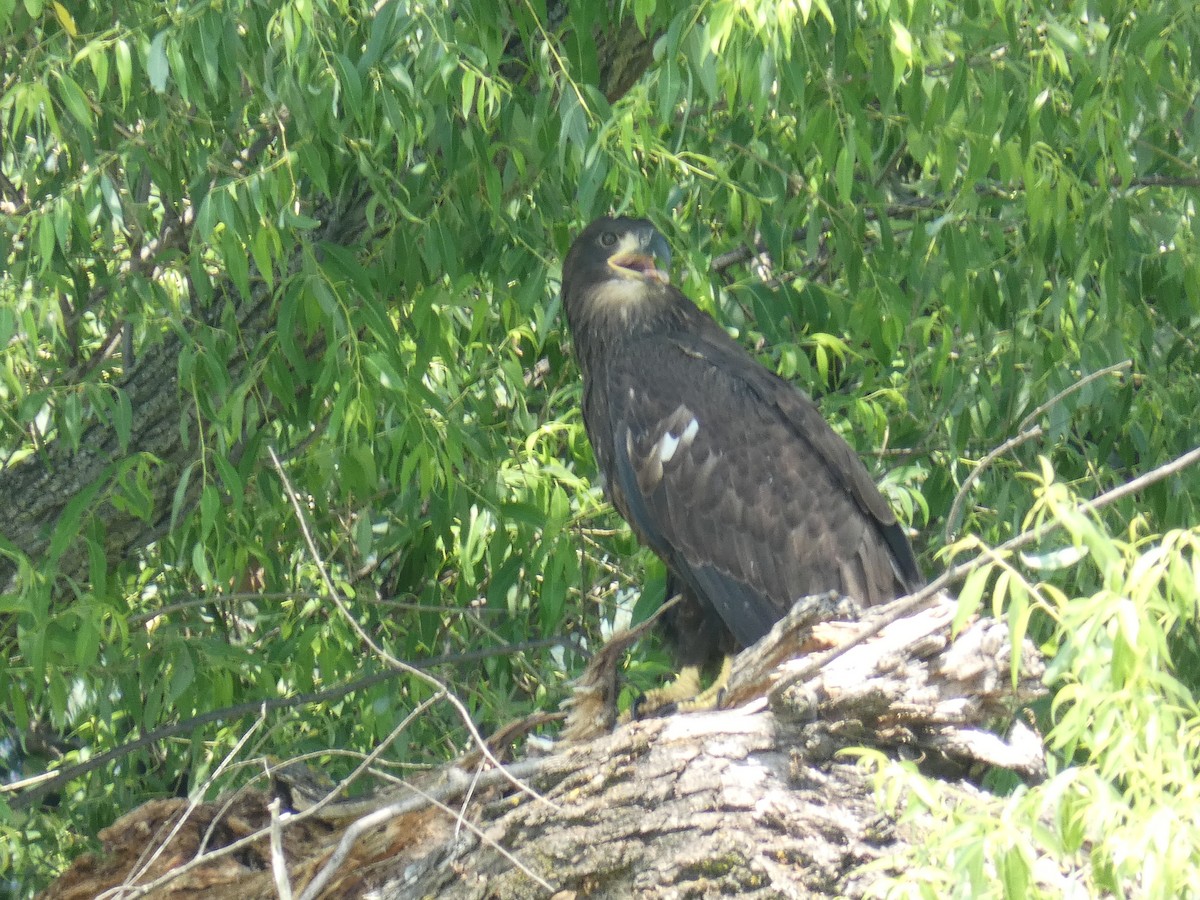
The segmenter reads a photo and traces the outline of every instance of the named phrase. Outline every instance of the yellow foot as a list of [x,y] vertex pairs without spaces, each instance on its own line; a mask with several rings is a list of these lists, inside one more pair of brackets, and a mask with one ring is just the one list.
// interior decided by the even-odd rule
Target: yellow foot
[[623,723],[629,721],[681,712],[697,711],[718,708],[723,700],[732,665],[732,657],[726,656],[717,677],[707,689],[702,689],[701,673],[699,667],[691,666],[684,668],[670,684],[648,692],[636,699],[628,711],[622,714],[619,721]]

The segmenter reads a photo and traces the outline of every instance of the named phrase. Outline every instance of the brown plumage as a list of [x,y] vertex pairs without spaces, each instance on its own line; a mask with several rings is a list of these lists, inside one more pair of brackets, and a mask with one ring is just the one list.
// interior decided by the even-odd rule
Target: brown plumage
[[831,429],[808,396],[761,365],[678,289],[655,263],[655,255],[670,258],[664,239],[647,220],[602,218],[588,226],[575,241],[563,264],[562,296],[584,380],[583,419],[611,500],[639,537],[666,562],[671,588],[681,591],[686,601],[668,615],[665,629],[684,666],[702,666],[760,638],[800,597],[833,589],[870,606],[908,593],[923,582],[910,545],[882,495],[849,445]]

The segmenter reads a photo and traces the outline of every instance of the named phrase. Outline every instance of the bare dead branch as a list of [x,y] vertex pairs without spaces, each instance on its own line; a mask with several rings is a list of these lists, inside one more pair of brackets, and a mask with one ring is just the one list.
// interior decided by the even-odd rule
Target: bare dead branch
[[1017,434],[989,452],[968,475],[955,497],[948,515],[943,537],[946,544],[951,542],[962,517],[962,508],[971,486],[994,461],[1002,455],[1028,441],[1044,435],[1044,429],[1033,422],[1065,398],[1101,377],[1131,368],[1132,360],[1124,360],[1091,373],[1079,379],[1036,408],[1018,425]]
[[[264,710],[270,712],[332,701],[349,694],[404,675],[402,670],[390,668],[320,691],[242,703],[212,711],[156,729],[80,763],[6,784],[0,786],[0,794],[17,793],[9,802],[14,809],[29,808],[48,793],[59,789],[68,782],[137,751],[174,736],[185,734],[212,722],[234,719]],[[457,654],[444,654],[414,663],[418,668],[434,668],[442,665],[474,662],[494,656],[556,646],[577,646],[568,636],[508,644]]]
[[[1062,526],[1058,519],[1050,519],[1027,531],[1015,536],[987,553],[980,553],[967,562],[954,564],[920,590],[889,605],[887,614],[880,616],[864,626],[852,636],[832,649],[806,658],[803,665],[776,685],[772,692],[773,696],[797,683],[805,681],[837,658],[862,642],[876,635],[888,625],[919,609],[942,591],[990,561],[992,554],[1005,555],[1034,543]],[[1175,474],[1200,461],[1200,446],[1174,460],[1080,505],[1080,512],[1093,512]]]
[[[328,596],[354,632],[376,657],[396,669],[404,672],[424,682],[436,691],[444,693],[446,699],[456,711],[476,745],[487,760],[499,770],[503,771],[503,767],[493,754],[477,728],[464,704],[441,680],[394,656],[377,643],[365,630],[348,608],[338,592],[310,533],[301,503],[272,446],[267,448],[288,497],[295,511],[302,534],[311,555],[318,568]],[[542,802],[548,802],[524,783],[514,781],[513,786]]]

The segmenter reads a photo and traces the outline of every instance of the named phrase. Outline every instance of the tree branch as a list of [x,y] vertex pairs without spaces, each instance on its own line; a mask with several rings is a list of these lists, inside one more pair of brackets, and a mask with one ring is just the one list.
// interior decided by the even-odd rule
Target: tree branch
[[[163,858],[189,862],[148,871],[139,892],[154,888],[162,898],[181,897],[203,885],[209,897],[251,900],[276,896],[280,853],[287,862],[286,879],[303,896],[407,898],[528,897],[563,891],[595,896],[745,894],[751,896],[862,895],[890,873],[879,861],[922,841],[921,828],[877,803],[878,784],[866,770],[845,761],[839,751],[853,747],[911,748],[952,784],[972,763],[1007,765],[1036,777],[1042,768],[1041,742],[1019,723],[1007,737],[990,732],[986,724],[1042,691],[1040,661],[1029,643],[1020,648],[1020,680],[1012,684],[1007,627],[992,619],[977,619],[951,642],[955,603],[948,598],[898,624],[769,707],[759,692],[795,664],[778,657],[835,637],[839,629],[854,626],[818,621],[830,614],[854,614],[853,603],[831,596],[806,600],[761,643],[739,657],[733,690],[751,694],[740,707],[631,723],[585,742],[558,744],[549,754],[469,776],[460,763],[378,796],[272,817],[271,797],[253,789],[194,810]],[[108,856],[81,860],[46,896],[46,900],[98,894],[129,869],[123,859],[186,807],[186,800],[152,801],[103,832]],[[204,830],[228,836],[229,844],[197,857],[194,851]],[[551,803],[528,802],[512,782],[528,783]]]
[[1066,397],[1103,376],[1132,368],[1132,360],[1126,360],[1098,370],[1077,380],[1032,411],[1017,427],[1017,434],[989,452],[969,474],[956,494],[948,515],[943,537],[946,544],[950,544],[961,518],[963,504],[971,486],[994,461],[1007,452],[1030,440],[1041,436],[1044,432],[1041,426],[1033,424],[1039,417]]

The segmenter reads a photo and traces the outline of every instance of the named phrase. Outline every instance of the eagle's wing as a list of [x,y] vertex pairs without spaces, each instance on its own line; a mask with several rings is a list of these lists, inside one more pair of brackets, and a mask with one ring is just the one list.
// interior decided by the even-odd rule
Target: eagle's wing
[[612,427],[613,498],[619,509],[679,578],[713,607],[743,646],[755,642],[802,596],[834,589],[869,605],[900,596],[922,580],[903,530],[853,450],[833,431],[807,396],[760,365],[708,318],[706,328],[633,342],[607,367],[608,411]]

